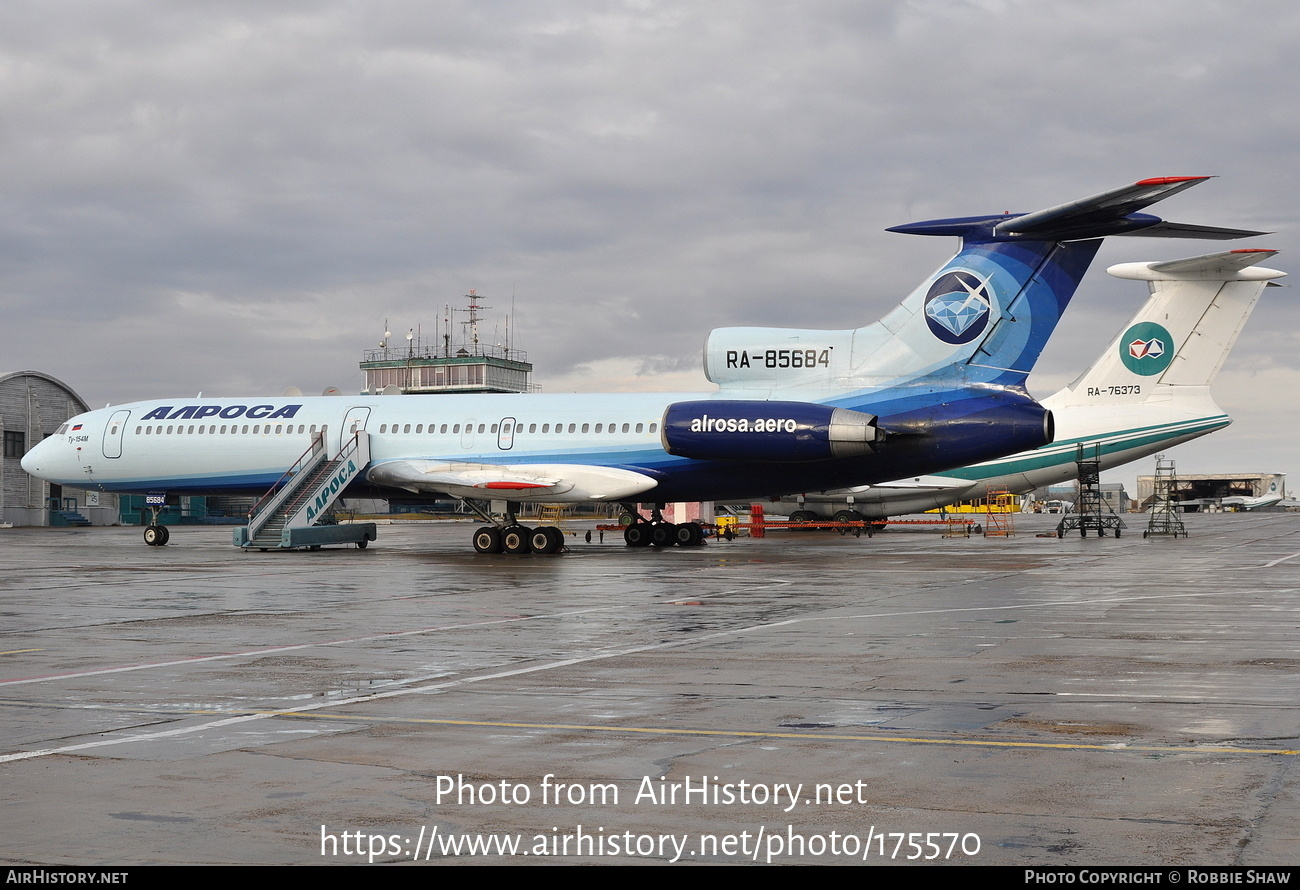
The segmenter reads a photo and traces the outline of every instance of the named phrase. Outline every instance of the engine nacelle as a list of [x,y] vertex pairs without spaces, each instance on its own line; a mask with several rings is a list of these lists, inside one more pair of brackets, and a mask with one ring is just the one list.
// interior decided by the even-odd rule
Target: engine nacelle
[[861,456],[871,453],[884,434],[877,426],[875,416],[851,410],[804,402],[734,400],[703,400],[673,403],[665,412],[661,428],[661,437],[665,450],[670,454],[697,459],[790,462],[812,461]]

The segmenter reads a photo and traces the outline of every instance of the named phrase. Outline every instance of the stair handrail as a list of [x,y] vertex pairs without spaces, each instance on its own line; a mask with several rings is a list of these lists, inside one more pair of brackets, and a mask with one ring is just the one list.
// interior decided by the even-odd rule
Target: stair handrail
[[248,511],[250,522],[259,512],[288,482],[305,468],[324,448],[325,430],[312,434],[312,441],[308,448]]
[[[367,435],[364,430],[357,430],[336,455],[325,461],[321,461],[320,466],[337,466],[347,460],[361,452],[361,443]],[[311,488],[311,480],[299,487],[298,494],[290,496],[281,502],[281,509],[287,504],[292,504],[285,514],[290,518],[294,517],[303,504],[303,500],[294,500],[303,495],[303,490]]]

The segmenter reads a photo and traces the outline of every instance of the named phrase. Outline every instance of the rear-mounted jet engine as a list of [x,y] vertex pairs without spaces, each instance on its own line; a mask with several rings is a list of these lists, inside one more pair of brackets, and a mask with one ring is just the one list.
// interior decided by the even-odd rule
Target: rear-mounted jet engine
[[735,400],[703,400],[673,403],[664,413],[661,436],[664,447],[670,454],[696,459],[798,462],[862,456],[872,453],[884,436],[873,415],[847,409],[802,402]]

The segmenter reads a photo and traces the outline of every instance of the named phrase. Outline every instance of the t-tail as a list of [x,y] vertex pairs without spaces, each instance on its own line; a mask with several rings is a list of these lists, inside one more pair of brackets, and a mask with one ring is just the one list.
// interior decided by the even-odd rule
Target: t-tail
[[960,237],[962,246],[954,258],[930,276],[881,321],[857,329],[836,331],[763,328],[724,328],[713,331],[705,347],[705,372],[721,389],[718,399],[814,403],[855,412],[854,418],[881,431],[869,447],[883,451],[901,437],[923,461],[941,457],[954,467],[973,460],[995,440],[1010,452],[1042,446],[1054,438],[1052,416],[1027,394],[1023,385],[1106,235],[1127,235],[1228,239],[1263,233],[1169,222],[1139,211],[1210,177],[1157,177],[1040,211],[924,221],[891,228],[893,232]]
[[1104,453],[1130,452],[1138,446],[1167,447],[1229,425],[1230,419],[1212,398],[1209,389],[1242,330],[1264,288],[1286,273],[1257,265],[1276,254],[1275,250],[1245,249],[1164,262],[1130,263],[1113,266],[1106,271],[1117,278],[1147,281],[1151,296],[1096,362],[1067,387],[1042,401],[1058,418],[1061,446],[1076,441],[1101,444]]
[[1020,494],[1076,478],[1079,445],[1087,456],[1099,455],[1104,470],[1119,466],[1225,427],[1231,420],[1212,398],[1209,389],[1266,286],[1286,273],[1257,266],[1277,251],[1250,248],[1167,262],[1121,264],[1107,270],[1116,277],[1148,281],[1151,295],[1095,362],[1068,386],[1042,401],[1056,419],[1058,437],[1054,443],[1003,458],[954,469],[946,473],[822,494],[811,492],[797,506],[799,519],[809,519],[808,505],[831,504],[831,510],[852,509],[865,518],[879,518],[936,508],[1003,487]]
[[842,400],[899,386],[932,384],[943,379],[970,385],[1022,386],[1106,235],[1139,235],[1217,239],[1253,236],[1260,232],[1172,223],[1138,211],[1211,177],[1157,177],[1041,211],[924,221],[890,228],[892,232],[960,237],[962,249],[881,320],[861,328],[837,331],[779,328],[724,327],[711,332],[705,351],[705,374],[726,391],[762,392],[768,399],[792,390],[815,393],[820,400]]

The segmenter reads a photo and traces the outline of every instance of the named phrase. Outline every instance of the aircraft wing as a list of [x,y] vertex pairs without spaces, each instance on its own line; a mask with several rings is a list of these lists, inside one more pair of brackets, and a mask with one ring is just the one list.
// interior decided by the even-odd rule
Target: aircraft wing
[[961,490],[972,488],[974,484],[969,480],[943,476],[923,476],[910,479],[898,480],[870,485],[869,489],[873,491],[889,491],[893,490],[910,491],[942,491]]
[[409,459],[382,462],[368,472],[367,479],[374,484],[404,489],[413,492],[440,492],[456,497],[521,501],[614,501],[626,499],[655,487],[658,481],[648,475],[618,468],[571,464],[520,464],[506,465]]

